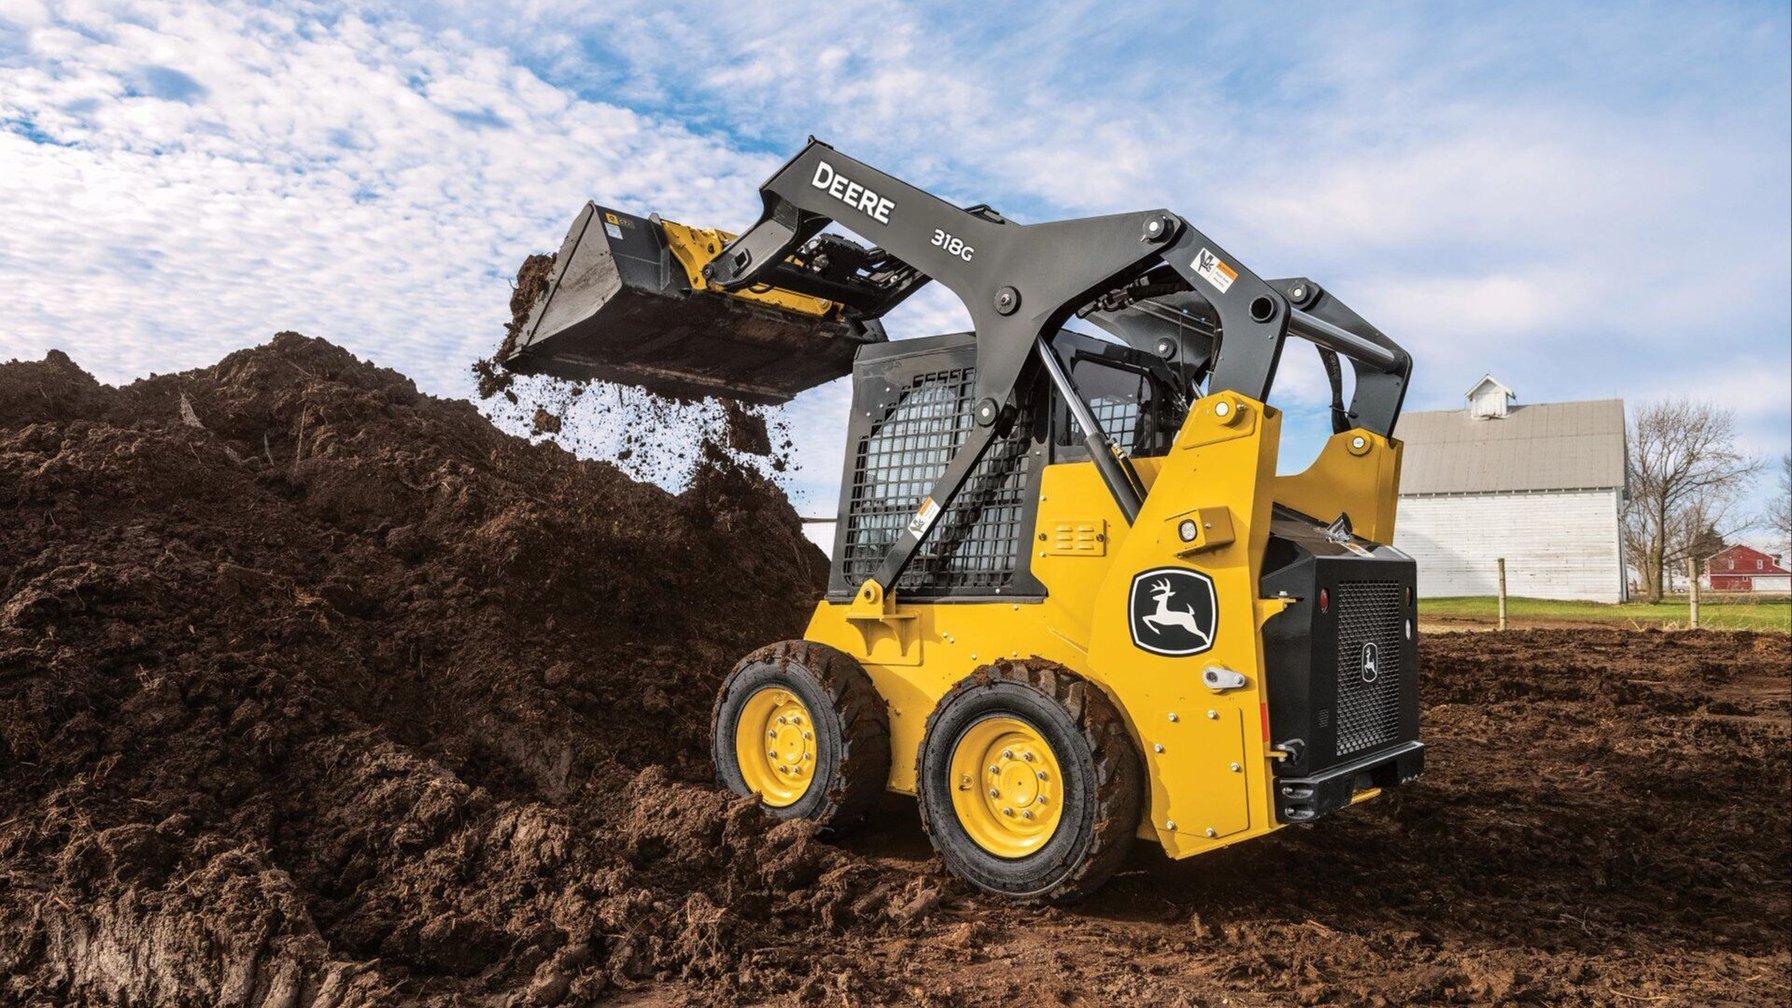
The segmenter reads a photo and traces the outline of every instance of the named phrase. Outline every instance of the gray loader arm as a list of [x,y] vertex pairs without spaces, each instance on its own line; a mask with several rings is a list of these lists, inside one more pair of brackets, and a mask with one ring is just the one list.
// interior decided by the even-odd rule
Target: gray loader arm
[[[813,140],[760,187],[765,209],[758,222],[727,245],[703,271],[706,278],[730,291],[762,284],[838,300],[861,318],[878,318],[931,279],[956,293],[972,319],[977,341],[975,425],[873,578],[881,591],[893,586],[932,527],[934,517],[952,500],[1013,411],[1013,396],[1028,368],[1042,365],[1074,409],[1082,402],[1048,350],[1050,339],[1073,314],[1106,295],[1113,306],[1094,320],[1127,340],[1172,353],[1191,347],[1163,347],[1163,324],[1148,322],[1148,315],[1205,305],[1219,339],[1208,391],[1232,390],[1259,401],[1266,400],[1286,337],[1292,333],[1352,360],[1359,378],[1350,412],[1357,426],[1390,435],[1403,397],[1411,359],[1397,345],[1308,280],[1264,281],[1207,236],[1165,209],[1022,226],[984,207],[960,208]],[[1128,521],[1138,513],[1139,484],[1124,456],[1114,452],[1098,424],[1084,423],[1094,461]],[[835,222],[875,245],[867,250],[822,231]],[[1126,286],[1154,296],[1127,305]]]

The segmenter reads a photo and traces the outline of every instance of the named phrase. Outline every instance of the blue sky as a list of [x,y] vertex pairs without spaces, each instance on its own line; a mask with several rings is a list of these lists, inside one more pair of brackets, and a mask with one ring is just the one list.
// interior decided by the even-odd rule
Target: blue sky
[[[0,358],[33,357],[60,346],[106,381],[195,367],[283,328],[325,337],[414,377],[428,392],[468,395],[467,363],[492,349],[505,314],[507,279],[524,253],[552,248],[585,198],[738,230],[756,216],[756,185],[811,134],[959,202],[988,202],[1022,221],[1171,206],[1266,275],[1312,275],[1410,348],[1417,362],[1410,408],[1449,408],[1487,370],[1528,401],[1692,395],[1734,409],[1746,450],[1777,457],[1792,438],[1792,30],[1786,4],[969,5],[737,3],[372,4],[0,3]],[[809,393],[787,411],[803,467],[791,484],[806,513],[831,512],[846,389],[837,384]],[[1278,395],[1311,435],[1322,382],[1309,354],[1293,354]],[[899,337],[962,327],[965,318],[946,294],[931,292],[890,320]],[[591,416],[584,439],[601,449],[608,432]]]

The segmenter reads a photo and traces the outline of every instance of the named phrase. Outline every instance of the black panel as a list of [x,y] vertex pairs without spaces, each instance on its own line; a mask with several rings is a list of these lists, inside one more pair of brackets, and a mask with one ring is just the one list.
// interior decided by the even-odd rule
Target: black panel
[[1332,541],[1322,523],[1277,506],[1261,579],[1264,596],[1284,595],[1297,601],[1265,624],[1264,633],[1272,743],[1293,755],[1277,764],[1278,775],[1304,778],[1336,768],[1373,761],[1377,753],[1392,753],[1418,738],[1418,659],[1414,562],[1398,550],[1354,537],[1348,544]]

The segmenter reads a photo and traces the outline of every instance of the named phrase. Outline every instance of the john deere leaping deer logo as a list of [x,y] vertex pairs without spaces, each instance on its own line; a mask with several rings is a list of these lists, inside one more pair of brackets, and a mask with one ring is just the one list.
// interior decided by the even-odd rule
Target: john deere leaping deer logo
[[1207,575],[1190,569],[1165,567],[1141,572],[1134,577],[1130,594],[1129,619],[1133,644],[1143,650],[1164,656],[1183,656],[1201,653],[1212,647],[1217,621],[1217,605],[1213,583]]

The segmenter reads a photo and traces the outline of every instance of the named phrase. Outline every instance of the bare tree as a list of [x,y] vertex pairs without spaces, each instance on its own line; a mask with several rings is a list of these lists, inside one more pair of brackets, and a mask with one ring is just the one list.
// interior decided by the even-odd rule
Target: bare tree
[[1786,555],[1792,555],[1792,454],[1782,455],[1779,476],[1777,494],[1770,502],[1762,523],[1773,537],[1776,547],[1786,551]]
[[1761,466],[1736,450],[1731,412],[1681,398],[1639,406],[1631,418],[1628,496],[1624,521],[1626,548],[1640,574],[1645,600],[1658,603],[1666,587],[1669,572],[1695,553],[1701,544],[1726,537],[1749,522],[1735,520],[1731,513],[1747,481]]

